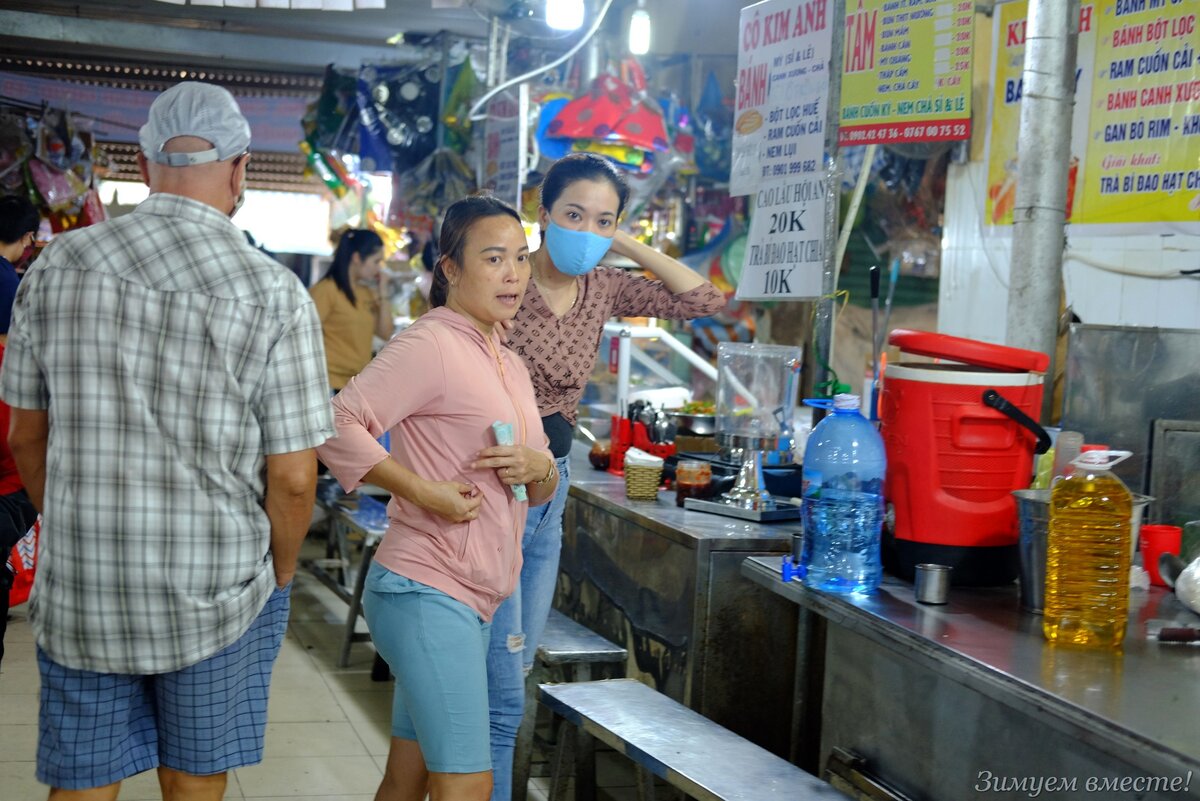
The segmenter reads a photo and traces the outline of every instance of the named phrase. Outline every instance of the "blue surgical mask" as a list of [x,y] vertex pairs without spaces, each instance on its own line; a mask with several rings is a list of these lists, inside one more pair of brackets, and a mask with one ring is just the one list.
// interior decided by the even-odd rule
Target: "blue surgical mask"
[[576,276],[583,275],[595,268],[601,259],[608,251],[612,244],[613,239],[587,231],[577,231],[564,228],[551,221],[545,231],[545,243],[554,266],[563,273]]

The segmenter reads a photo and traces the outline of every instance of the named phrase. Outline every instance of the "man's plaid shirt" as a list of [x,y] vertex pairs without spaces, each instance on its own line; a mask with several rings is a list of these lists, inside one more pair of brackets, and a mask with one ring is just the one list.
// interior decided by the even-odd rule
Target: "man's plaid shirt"
[[313,448],[333,434],[320,324],[305,286],[283,266],[248,245],[241,231],[214,208],[191,199],[159,193],[122,218],[56,237],[24,279],[18,291],[0,383],[0,394],[12,407],[49,410],[50,434],[40,559],[29,615],[39,646],[56,662],[72,668],[114,673],[170,672],[204,659],[240,638],[263,607],[274,586],[265,496],[265,456]]

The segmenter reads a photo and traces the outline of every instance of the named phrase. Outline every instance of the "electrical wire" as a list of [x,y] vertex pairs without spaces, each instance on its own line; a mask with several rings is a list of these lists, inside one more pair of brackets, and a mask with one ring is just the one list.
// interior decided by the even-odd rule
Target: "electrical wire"
[[[838,239],[833,267],[834,275],[833,286],[836,292],[839,281],[841,264],[847,248],[851,232],[868,183],[878,145],[873,143],[866,146],[862,164],[853,192],[849,208]],[[835,306],[831,312],[832,316],[829,335],[829,353],[833,354],[836,338],[836,328],[839,309]],[[832,190],[828,203],[839,203],[837,192]],[[821,365],[828,368],[836,385],[837,377],[827,365]],[[834,175],[829,180],[834,184]]]
[[[531,34],[522,32],[518,33],[519,37],[541,41],[559,41],[571,37],[576,31],[565,31],[556,35]],[[492,16],[482,13],[476,6],[475,2],[468,2],[467,7],[478,17],[482,20],[490,24]],[[505,24],[511,27],[511,21],[505,21]],[[554,2],[554,0],[547,0],[547,2]]]
[[593,21],[591,26],[578,42],[559,58],[531,71],[500,84],[487,92],[473,104],[467,116],[472,121],[483,121],[488,115],[479,113],[486,105],[489,100],[504,90],[549,71],[570,59],[596,34],[613,3],[613,0],[605,0],[604,4]]
[[[1125,265],[1112,264],[1096,259],[1068,242],[1063,255],[1064,262],[1071,261],[1096,269],[1120,275],[1143,278],[1160,279],[1176,278],[1187,273],[1173,268],[1141,268]],[[985,247],[978,248],[995,279],[1004,289],[1008,289],[1009,285],[1008,277],[1002,274],[992,257],[992,248]],[[985,193],[981,191],[976,174],[977,169],[972,169],[972,165],[967,165],[963,172],[970,187],[972,201],[984,197]],[[990,238],[984,230],[983,224],[984,214],[981,209],[975,228],[981,242],[985,242]],[[1160,251],[1150,252],[1194,252],[1191,248],[1172,246],[1163,246]],[[1011,232],[1006,237],[1003,233],[999,238],[1011,243]]]

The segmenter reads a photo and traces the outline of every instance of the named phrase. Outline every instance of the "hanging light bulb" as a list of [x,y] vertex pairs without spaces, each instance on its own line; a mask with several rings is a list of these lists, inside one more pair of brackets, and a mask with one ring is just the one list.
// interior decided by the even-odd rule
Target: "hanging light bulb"
[[555,30],[569,31],[579,29],[583,24],[585,13],[584,0],[546,0],[546,7],[545,20],[548,27]]
[[628,49],[632,55],[644,55],[649,52],[651,44],[651,18],[644,6],[644,0],[638,0],[638,6],[631,15],[628,39]]

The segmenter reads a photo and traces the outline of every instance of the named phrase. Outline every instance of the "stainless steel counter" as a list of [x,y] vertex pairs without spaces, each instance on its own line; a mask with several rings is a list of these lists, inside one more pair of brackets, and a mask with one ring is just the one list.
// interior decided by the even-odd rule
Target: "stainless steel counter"
[[[1049,646],[1041,634],[1041,617],[1020,611],[1016,588],[976,589],[952,588],[948,605],[928,606],[915,603],[911,584],[888,578],[877,594],[861,598],[830,595],[780,580],[780,557],[748,557],[740,570],[755,583],[817,615],[826,621],[820,732],[822,762],[835,746],[854,750],[875,764],[881,776],[923,798],[1005,797],[998,782],[1037,777],[1076,777],[1076,792],[1049,797],[1173,798],[1200,797],[1200,646],[1158,644],[1144,638],[1146,620],[1164,619],[1195,626],[1200,620],[1167,591],[1134,592],[1129,631],[1122,654]],[[1189,783],[1186,791],[1134,793],[1133,789],[1162,789],[1175,776]],[[1129,776],[1128,792],[1107,795],[1101,790]],[[1096,779],[1098,791],[1087,793],[1087,779]],[[1030,784],[1010,797],[1029,797]]]
[[626,673],[773,752],[786,757],[790,734],[790,699],[794,677],[798,610],[793,604],[744,579],[738,571],[746,556],[788,552],[793,528],[787,524],[760,524],[677,508],[673,493],[659,493],[658,501],[631,501],[625,498],[623,479],[589,467],[586,448],[577,445],[573,455],[570,493],[564,516],[564,538],[555,602],[556,608],[629,651]]
[[674,492],[660,491],[657,501],[636,501],[625,498],[624,478],[592,469],[586,458],[587,449],[578,443],[572,453],[570,496],[581,498],[622,519],[632,522],[689,548],[716,550],[739,550],[754,549],[781,552],[789,549],[791,535],[798,527],[796,521],[762,524],[676,507]]

